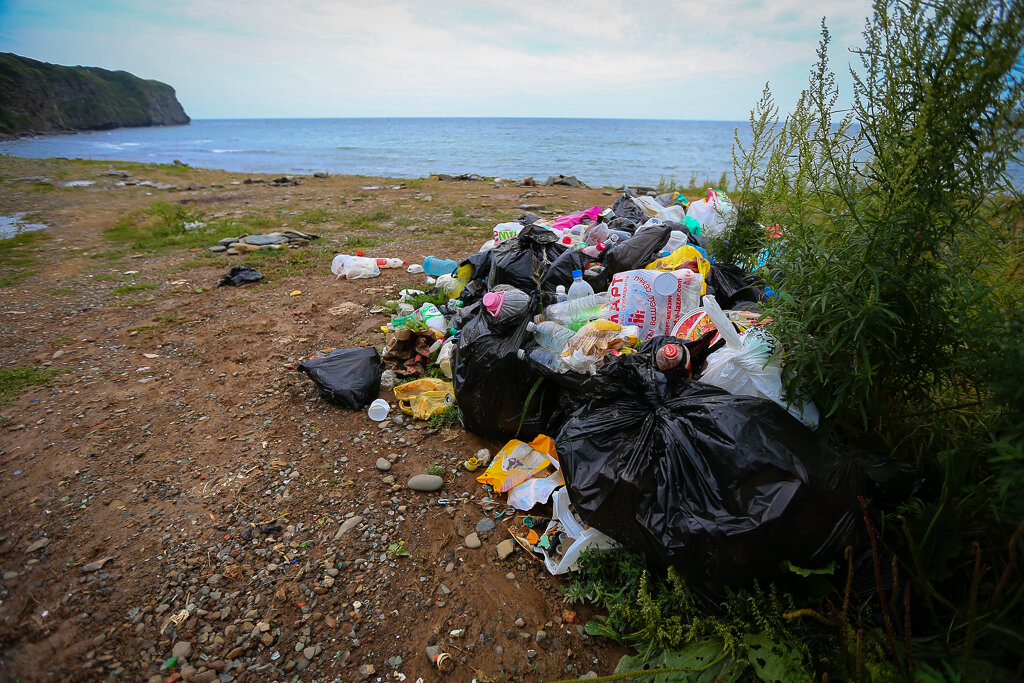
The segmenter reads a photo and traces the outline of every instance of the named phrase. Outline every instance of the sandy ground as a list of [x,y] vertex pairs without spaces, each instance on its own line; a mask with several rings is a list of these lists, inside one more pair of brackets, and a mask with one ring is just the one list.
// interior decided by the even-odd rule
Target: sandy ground
[[[494,548],[507,537],[507,516],[472,550],[462,540],[486,514],[478,503],[488,494],[459,463],[481,448],[501,448],[457,428],[437,431],[412,420],[376,424],[364,414],[327,405],[294,365],[320,350],[382,343],[384,315],[369,313],[374,304],[409,286],[423,287],[425,277],[391,269],[373,280],[335,281],[328,270],[332,255],[364,244],[367,255],[400,257],[412,262],[432,253],[462,259],[486,241],[495,222],[517,218],[523,205],[554,212],[611,203],[609,190],[519,187],[515,183],[414,181],[359,177],[303,178],[295,187],[240,183],[249,175],[190,169],[0,157],[0,214],[31,212],[48,225],[49,239],[33,245],[37,263],[19,267],[0,261],[0,276],[35,271],[0,289],[0,363],[6,368],[34,365],[60,370],[51,384],[21,393],[0,408],[0,680],[409,680],[556,680],[612,671],[623,649],[581,633],[589,609],[563,604],[557,580],[522,549],[499,561]],[[266,281],[242,288],[212,286],[240,257],[212,255],[204,247],[139,249],[112,241],[102,233],[117,220],[159,199],[188,206],[209,220],[235,216],[271,230],[285,226],[322,235],[311,246],[260,262]],[[443,496],[466,499],[450,507],[436,504],[437,495],[411,492],[404,481],[435,463],[445,468]],[[442,676],[423,653],[427,644],[440,644],[455,659],[455,671]],[[130,180],[174,184],[175,190],[123,185],[107,168],[128,169]],[[389,473],[374,467],[380,456],[394,463]]]

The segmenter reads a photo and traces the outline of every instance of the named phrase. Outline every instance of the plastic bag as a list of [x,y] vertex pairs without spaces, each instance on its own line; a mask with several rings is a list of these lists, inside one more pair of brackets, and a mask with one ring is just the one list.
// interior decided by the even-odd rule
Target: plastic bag
[[624,221],[609,221],[610,225],[614,224],[617,228],[621,226],[631,225],[633,231],[647,220],[645,212],[631,200],[636,196],[630,191],[617,198],[612,207],[612,211],[615,216]]
[[332,272],[336,275],[336,279],[344,278],[349,279],[360,279],[376,277],[380,275],[380,271],[375,259],[363,257],[340,254],[333,259],[331,267]]
[[535,225],[525,226],[517,236],[487,253],[491,254],[491,265],[487,280],[489,290],[500,284],[506,284],[517,288],[525,292],[532,292],[538,289],[543,276],[553,262],[567,248],[559,243],[557,235],[549,230]]
[[448,338],[442,346],[438,354],[436,362],[443,373],[447,378],[451,379],[453,375],[452,368],[452,363],[454,355],[455,345],[455,339]]
[[303,372],[309,376],[323,399],[333,404],[352,409],[361,409],[376,397],[379,392],[384,363],[375,347],[360,347],[351,349],[340,349],[330,352],[327,356],[311,358],[297,367],[298,371]]
[[735,224],[736,218],[736,211],[731,201],[724,192],[710,189],[704,198],[690,203],[686,215],[699,221],[703,229],[703,234],[710,236],[716,236],[722,232],[728,227]]
[[615,274],[612,279],[608,292],[609,319],[620,324],[636,325],[639,329],[641,340],[645,341],[657,335],[668,335],[678,320],[699,304],[703,281],[700,275],[687,270],[676,273],[666,273],[650,270],[631,270]]
[[703,278],[701,295],[706,294],[706,285],[711,266],[710,262],[694,247],[689,245],[685,245],[678,248],[666,256],[661,257],[646,265],[645,269],[672,272],[685,268],[701,274]]
[[664,206],[653,198],[648,196],[632,197],[634,203],[638,205],[649,218],[655,218],[664,221],[684,222],[686,215],[686,211],[684,207],[678,205]]
[[558,388],[547,381],[538,383],[538,377],[525,362],[519,359],[517,353],[530,336],[526,326],[532,320],[529,312],[537,309],[537,297],[535,293],[528,311],[514,319],[499,322],[481,306],[466,312],[458,321],[461,325],[452,368],[454,389],[461,422],[467,430],[484,436],[533,438],[537,434],[553,432],[564,418],[558,407]]
[[671,236],[672,228],[664,224],[650,224],[642,227],[629,239],[615,244],[604,253],[603,263],[605,267],[601,289],[605,288],[615,273],[631,270],[640,269],[658,257]]
[[506,493],[530,479],[552,468],[557,471],[559,467],[554,441],[548,436],[540,434],[529,443],[516,439],[511,440],[498,452],[485,472],[476,478],[479,483],[489,485],[498,493]]
[[547,571],[553,575],[558,575],[578,569],[578,560],[583,551],[588,549],[607,550],[619,547],[617,543],[610,537],[582,523],[575,515],[570,507],[569,496],[565,488],[559,488],[554,494],[552,519],[533,551],[542,555]]
[[595,220],[603,213],[599,206],[595,205],[589,209],[576,213],[561,216],[553,221],[551,227],[559,231],[574,227],[580,223],[585,219]]
[[623,349],[630,348],[638,344],[640,331],[636,326],[623,326],[611,321],[598,319],[583,326],[567,343],[562,358],[563,364],[571,370],[582,373],[595,374],[597,366],[610,354],[616,354]]
[[752,326],[741,335],[735,331],[733,325],[718,305],[713,295],[704,298],[704,308],[726,342],[726,346],[710,355],[700,380],[735,394],[753,396],[769,399],[787,410],[795,417],[813,429],[818,427],[819,414],[815,404],[807,402],[790,402],[785,395],[782,384],[781,348],[777,339],[761,326]]
[[258,270],[249,266],[233,266],[230,270],[217,284],[218,287],[225,286],[240,286],[244,284],[260,281],[264,276]]
[[612,363],[591,387],[591,402],[568,419],[555,441],[573,508],[583,521],[662,565],[672,565],[709,584],[732,584],[773,575],[783,559],[801,566],[819,566],[841,556],[844,546],[859,543],[860,510],[856,499],[857,477],[850,459],[828,448],[812,432],[770,400],[735,395],[695,380],[667,376],[654,370],[647,349]]
[[765,299],[764,291],[757,278],[751,275],[739,266],[726,263],[713,263],[710,267],[707,277],[707,282],[721,307],[726,310],[732,309],[740,302],[758,302]]
[[435,378],[423,378],[394,387],[394,394],[400,409],[407,414],[411,415],[416,419],[427,420],[433,415],[443,412],[446,407],[454,404],[454,391],[452,383]]

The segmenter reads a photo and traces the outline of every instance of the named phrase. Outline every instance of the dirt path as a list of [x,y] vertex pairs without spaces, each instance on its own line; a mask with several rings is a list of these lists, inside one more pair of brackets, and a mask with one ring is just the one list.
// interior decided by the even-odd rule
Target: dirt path
[[[0,679],[13,680],[270,680],[553,680],[612,670],[623,650],[581,634],[586,609],[570,624],[555,580],[521,550],[499,562],[494,547],[507,536],[504,518],[471,550],[461,540],[486,515],[477,504],[487,493],[458,463],[482,448],[500,449],[460,429],[435,431],[411,420],[382,422],[325,404],[294,364],[320,350],[379,343],[385,316],[369,313],[375,302],[425,280],[399,268],[372,280],[335,281],[328,271],[331,255],[362,245],[368,254],[418,260],[430,252],[459,259],[478,249],[498,220],[515,220],[524,204],[558,212],[609,201],[601,190],[519,187],[512,183],[411,181],[400,187],[395,179],[303,177],[297,187],[242,184],[245,174],[116,163],[138,180],[174,184],[177,191],[119,184],[127,179],[106,175],[108,163],[0,158],[0,214],[31,211],[48,224],[49,239],[25,247],[35,264],[0,263],[0,273],[16,280],[0,289],[0,364],[5,368],[39,365],[60,371],[51,385],[28,390],[1,407],[0,445]],[[146,221],[138,211],[160,200],[183,205],[206,221],[233,219],[260,232],[287,226],[323,236],[301,251],[234,257],[211,254],[202,246],[142,248],[103,236],[120,219]],[[443,495],[467,499],[451,507],[404,487],[404,481],[435,463],[446,469]],[[266,281],[240,289],[211,286],[243,257],[265,271]],[[441,677],[422,650],[436,642],[453,655],[457,669]],[[393,462],[389,473],[374,467],[380,456]],[[63,187],[72,180],[95,181],[89,186]]]

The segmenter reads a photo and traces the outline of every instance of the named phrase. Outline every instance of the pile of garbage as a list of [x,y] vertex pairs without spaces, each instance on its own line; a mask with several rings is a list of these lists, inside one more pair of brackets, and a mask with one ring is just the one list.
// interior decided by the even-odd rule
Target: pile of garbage
[[[760,307],[767,295],[748,271],[738,265],[716,262],[705,241],[736,222],[736,210],[724,192],[713,190],[694,202],[677,193],[640,197],[627,190],[608,209],[596,206],[546,222],[532,212],[495,226],[490,240],[462,262],[433,257],[407,267],[410,273],[425,273],[430,290],[404,290],[387,325],[383,355],[373,348],[341,350],[301,366],[317,383],[325,399],[359,410],[400,378],[421,377],[393,388],[401,410],[422,420],[454,408],[464,429],[489,437],[511,439],[490,463],[471,458],[465,468],[486,467],[477,480],[524,514],[513,523],[512,534],[522,546],[541,555],[552,574],[573,569],[582,550],[620,545],[642,552],[654,563],[674,566],[703,581],[720,585],[771,576],[786,561],[802,567],[818,567],[842,556],[845,547],[865,548],[859,495],[869,500],[898,497],[915,477],[899,464],[866,452],[840,454],[817,438],[818,411],[814,405],[784,392],[781,375],[784,353]],[[398,260],[339,255],[331,266],[337,278],[375,277],[382,268],[406,265]],[[385,419],[388,405],[378,406],[374,419]],[[781,230],[765,228],[772,238],[785,239]],[[420,376],[436,367],[445,378]],[[338,364],[329,376],[322,368]]]

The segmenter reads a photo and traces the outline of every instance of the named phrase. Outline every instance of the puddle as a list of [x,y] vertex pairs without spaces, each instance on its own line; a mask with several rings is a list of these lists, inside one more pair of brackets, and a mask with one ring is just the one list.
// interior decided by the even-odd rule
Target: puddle
[[21,233],[26,232],[45,229],[47,227],[45,224],[28,222],[24,220],[26,213],[18,213],[8,216],[0,215],[0,239],[6,239]]

